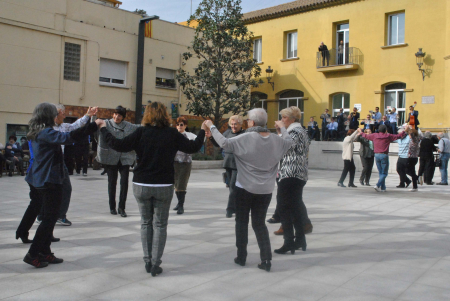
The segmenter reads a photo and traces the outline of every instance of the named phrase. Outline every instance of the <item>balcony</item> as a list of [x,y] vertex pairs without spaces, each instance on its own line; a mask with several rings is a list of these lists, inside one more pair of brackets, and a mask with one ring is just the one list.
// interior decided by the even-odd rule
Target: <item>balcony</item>
[[331,49],[326,52],[317,52],[316,59],[316,67],[318,72],[330,72],[343,71],[354,70],[358,69],[362,62],[363,57],[362,53],[358,48],[352,47],[347,47],[340,53],[335,49]]

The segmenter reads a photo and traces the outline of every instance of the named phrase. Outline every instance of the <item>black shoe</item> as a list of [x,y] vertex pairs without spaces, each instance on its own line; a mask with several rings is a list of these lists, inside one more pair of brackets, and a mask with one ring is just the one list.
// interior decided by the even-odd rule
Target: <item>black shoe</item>
[[406,188],[410,187],[408,186],[413,182],[411,181],[407,183],[406,184],[405,188]]
[[437,185],[448,185],[448,183],[444,183],[441,182],[437,183],[435,184]]
[[147,273],[151,273],[152,265],[150,262],[146,262],[145,264],[145,268]]
[[246,260],[238,257],[236,257],[235,259],[234,257],[234,262],[237,264],[241,266],[245,266],[246,262]]
[[59,258],[56,258],[54,255],[54,253],[47,254],[47,255],[41,253],[40,252],[39,257],[41,261],[42,262],[46,262],[50,264],[58,264],[63,262],[63,259]]
[[264,270],[268,272],[270,272],[271,267],[271,263],[270,260],[265,260],[267,261],[262,261],[259,265],[258,263],[258,268]]
[[34,257],[36,258],[31,257],[30,253],[27,253],[23,260],[24,262],[33,266],[37,268],[42,268],[47,267],[49,263],[41,261],[39,256]]
[[285,254],[290,251],[292,253],[290,254],[295,254],[295,247],[293,243],[291,246],[284,244],[281,248],[277,249],[274,250],[275,253],[280,254]]
[[434,185],[436,183],[432,182],[428,182],[430,183],[426,183],[426,185]]
[[30,240],[28,237],[28,235],[19,235],[16,231],[16,240],[20,238],[24,244],[28,244],[33,242],[33,240]]
[[182,213],[183,215],[184,211],[183,205],[180,205],[177,211],[177,214],[181,215]]
[[307,246],[306,241],[305,239],[296,239],[294,243],[295,249],[297,250],[302,249],[302,251],[306,251]]
[[173,210],[177,211],[179,209],[180,205],[179,202],[176,206],[176,207],[173,208]]
[[117,213],[116,209],[111,209],[110,212],[112,215],[117,215]]
[[51,242],[59,242],[60,240],[60,238],[55,238],[53,235],[51,238]]
[[401,184],[397,186],[395,187],[397,188],[406,188],[406,186]]
[[101,174],[101,175],[105,175],[107,172],[105,169]]
[[362,181],[360,181],[361,186],[364,186],[364,182]]
[[233,214],[233,212],[232,211],[228,211],[227,209],[226,218],[232,218]]
[[12,172],[9,172],[8,176],[11,177],[13,176]]
[[342,183],[339,182],[338,181],[337,186],[342,187],[347,187]]
[[272,224],[279,223],[280,223],[280,220],[278,219],[276,219],[272,217],[273,218],[268,219],[267,222]]
[[368,182],[364,185],[369,186],[370,186],[372,185]]
[[118,214],[122,215],[120,216],[123,217],[127,217],[127,215],[124,209],[119,208],[118,210]]
[[357,186],[352,183],[353,184],[349,184],[348,187],[349,187],[357,188]]
[[157,266],[152,266],[151,269],[151,274],[153,277],[162,273],[163,271],[163,269],[161,267]]

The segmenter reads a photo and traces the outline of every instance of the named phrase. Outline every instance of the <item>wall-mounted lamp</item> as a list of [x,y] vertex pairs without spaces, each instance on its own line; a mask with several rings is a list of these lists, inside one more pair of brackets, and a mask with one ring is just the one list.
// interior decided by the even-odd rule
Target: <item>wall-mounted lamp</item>
[[423,62],[423,60],[426,54],[427,53],[422,52],[422,48],[419,48],[419,50],[416,54],[415,52],[416,59],[416,63],[420,71],[422,72],[423,80],[424,82],[426,72],[423,68],[422,70]]
[[269,84],[272,86],[272,87],[274,91],[274,82],[271,82],[273,70],[269,65],[268,68],[266,70],[266,76]]

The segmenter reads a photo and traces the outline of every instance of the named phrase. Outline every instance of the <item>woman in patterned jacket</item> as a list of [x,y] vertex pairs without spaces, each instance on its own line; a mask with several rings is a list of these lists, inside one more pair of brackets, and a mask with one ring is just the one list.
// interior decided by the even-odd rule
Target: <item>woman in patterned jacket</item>
[[[299,108],[294,106],[281,110],[280,114],[289,134],[294,141],[294,143],[282,159],[280,164],[279,179],[277,193],[277,208],[279,209],[282,226],[284,230],[284,243],[281,248],[274,250],[275,253],[284,254],[290,251],[293,255],[296,249],[306,250],[306,242],[302,220],[308,218],[306,209],[302,197],[303,189],[308,179],[308,163],[309,139],[307,131],[301,125],[298,121],[301,119],[301,112]],[[296,234],[294,242],[294,226]]]

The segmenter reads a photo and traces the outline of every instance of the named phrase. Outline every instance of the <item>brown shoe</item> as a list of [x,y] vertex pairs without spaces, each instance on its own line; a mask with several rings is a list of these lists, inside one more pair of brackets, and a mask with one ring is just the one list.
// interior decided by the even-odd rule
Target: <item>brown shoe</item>
[[275,236],[276,235],[283,235],[284,233],[284,231],[282,225],[281,225],[279,229],[280,230],[274,231]]
[[307,224],[303,226],[304,234],[307,234],[312,233],[313,227],[313,225],[311,224]]

